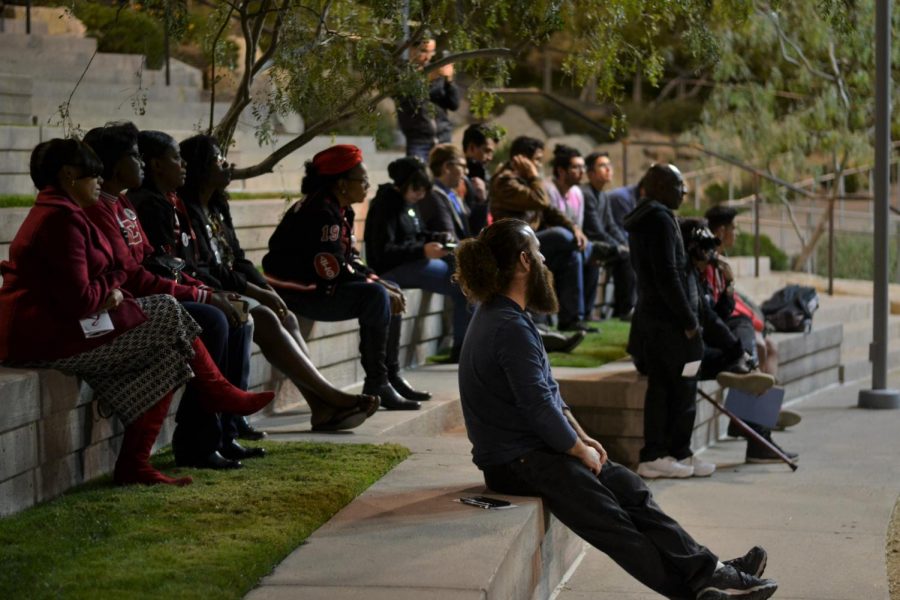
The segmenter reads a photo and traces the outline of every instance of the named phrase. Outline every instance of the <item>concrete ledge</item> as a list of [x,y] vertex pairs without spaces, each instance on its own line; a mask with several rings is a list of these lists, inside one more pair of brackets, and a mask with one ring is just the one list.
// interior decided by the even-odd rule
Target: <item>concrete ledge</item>
[[[18,511],[61,494],[72,487],[112,471],[124,427],[116,420],[99,416],[90,388],[75,378],[54,370],[0,369],[0,397],[14,399],[0,416],[0,516]],[[358,351],[358,326],[356,320],[333,323],[306,324],[311,355],[325,377],[338,387],[355,386],[363,377]],[[405,319],[401,345],[401,364],[408,366],[423,362],[425,356],[437,351],[445,321],[443,297],[410,289],[407,295],[411,315]],[[258,418],[281,411],[303,411],[307,408],[300,391],[266,361],[259,349],[254,346],[250,372],[250,388],[276,390],[276,400]],[[397,435],[435,435],[463,423],[458,405],[429,403],[421,413],[410,413],[410,422],[394,422],[390,424]],[[156,443],[157,448],[170,444],[179,398],[178,394]]]

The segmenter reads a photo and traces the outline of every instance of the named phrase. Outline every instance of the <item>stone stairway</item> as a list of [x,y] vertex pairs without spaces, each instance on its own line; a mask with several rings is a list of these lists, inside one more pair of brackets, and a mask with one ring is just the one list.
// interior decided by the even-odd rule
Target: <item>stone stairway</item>
[[551,516],[537,498],[502,496],[518,506],[507,510],[482,510],[454,502],[458,497],[485,494],[482,477],[471,461],[470,445],[463,432],[455,367],[429,366],[408,373],[408,378],[417,386],[432,391],[435,397],[416,412],[380,412],[349,435],[325,435],[308,433],[308,416],[301,411],[269,417],[256,422],[275,440],[325,441],[343,443],[398,443],[412,450],[412,455],[331,519],[282,562],[246,597],[250,600],[293,598],[347,600],[365,597],[372,600],[410,600],[423,598],[454,600],[542,600],[548,598],[583,554],[583,542]]

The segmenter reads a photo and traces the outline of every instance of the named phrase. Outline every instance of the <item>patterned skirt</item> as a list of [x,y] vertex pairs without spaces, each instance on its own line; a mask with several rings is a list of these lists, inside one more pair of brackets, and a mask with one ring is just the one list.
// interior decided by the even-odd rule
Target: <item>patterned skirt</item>
[[185,383],[194,376],[188,363],[194,356],[192,343],[202,329],[174,297],[166,295],[155,295],[136,299],[148,320],[100,347],[67,358],[29,363],[23,366],[38,368],[51,368],[81,377],[93,390],[102,414],[116,414],[127,426],[156,403],[167,393]]

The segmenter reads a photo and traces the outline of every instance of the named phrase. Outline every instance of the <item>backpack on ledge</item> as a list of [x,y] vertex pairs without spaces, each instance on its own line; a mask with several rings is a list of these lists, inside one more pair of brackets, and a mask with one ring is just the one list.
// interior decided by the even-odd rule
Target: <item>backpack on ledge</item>
[[819,299],[817,291],[811,287],[796,285],[789,285],[777,291],[766,301],[762,304],[761,309],[767,322],[778,332],[810,332],[813,314],[819,306]]

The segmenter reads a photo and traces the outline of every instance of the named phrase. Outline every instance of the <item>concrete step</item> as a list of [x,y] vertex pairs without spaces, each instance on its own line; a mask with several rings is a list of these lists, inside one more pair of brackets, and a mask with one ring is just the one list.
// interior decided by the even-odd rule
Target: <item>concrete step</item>
[[[405,374],[415,386],[433,391],[435,399],[424,403],[421,411],[380,411],[349,435],[310,434],[308,430],[308,415],[285,413],[255,421],[256,426],[269,432],[272,440],[309,440],[345,443],[400,443],[412,449],[413,455],[370,488],[317,531],[247,595],[248,599],[298,598],[348,600],[363,597],[377,600],[433,598],[516,600],[543,600],[549,596],[583,551],[583,542],[553,518],[536,498],[502,496],[518,506],[507,510],[479,511],[453,501],[463,496],[485,494],[482,477],[471,461],[470,445],[463,435],[455,366],[429,366]],[[391,552],[377,551],[388,546]]]
[[[848,356],[858,351],[861,351],[867,354],[869,345],[873,338],[873,326],[871,317],[860,321],[844,323],[842,350],[843,355]],[[891,315],[888,320],[888,331],[887,336],[889,340],[900,338],[900,315],[896,316]]]
[[813,317],[813,322],[832,324],[837,323],[850,323],[867,319],[871,319],[872,311],[872,299],[848,296],[828,296],[820,293],[820,306]]
[[818,324],[814,322],[814,329],[809,334],[785,333],[773,333],[769,336],[777,345],[780,365],[793,361],[810,353],[833,347],[840,347],[842,336],[842,324]]
[[[865,348],[862,352],[856,353],[850,356],[842,357],[842,362],[840,370],[840,379],[842,383],[857,381],[863,379],[870,377],[872,373],[872,364],[868,357],[868,348]],[[900,349],[889,349],[887,357],[887,368],[890,370],[900,367]]]

